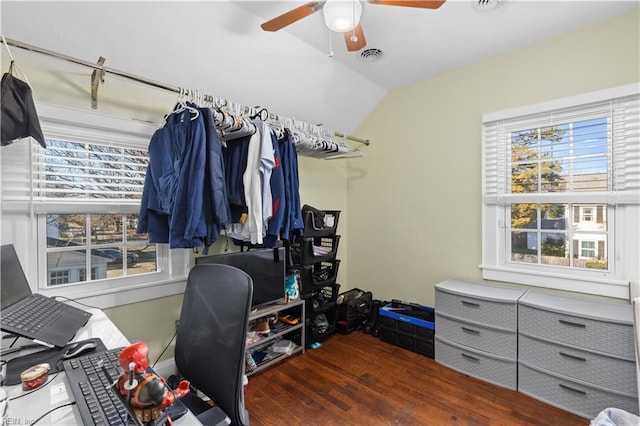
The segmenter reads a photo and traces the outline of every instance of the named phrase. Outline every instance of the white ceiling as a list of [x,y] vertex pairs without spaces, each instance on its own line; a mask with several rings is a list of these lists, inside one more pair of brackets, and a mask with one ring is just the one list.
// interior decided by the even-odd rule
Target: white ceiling
[[[432,10],[364,4],[362,23],[369,48],[381,49],[384,56],[377,62],[363,62],[357,53],[347,53],[341,33],[332,35],[334,57],[329,57],[329,32],[324,25],[321,11],[274,33],[261,31],[261,23],[302,4],[303,1],[96,2],[1,1],[2,34],[6,37],[92,62],[104,55],[107,66],[171,85],[195,89],[250,106],[261,105],[278,114],[313,123],[322,123],[334,130],[350,133],[365,119],[389,90],[396,88],[629,11],[640,6],[639,0],[611,1],[538,1],[504,0],[498,7],[481,11],[469,0],[449,0],[437,10]],[[13,48],[14,55],[27,74],[44,83],[34,85],[34,96],[40,100],[55,102],[63,97],[56,93],[67,91],[78,98],[77,102],[87,104],[90,70]],[[99,106],[129,109],[127,113],[138,118],[157,121],[170,106],[176,95],[165,92],[138,93],[129,85],[121,88],[109,76],[100,91]]]
[[[364,1],[361,21],[367,42],[365,49],[376,48],[383,51],[383,59],[372,63],[361,60],[359,53],[347,52],[342,34],[332,33],[334,60],[344,64],[359,74],[386,89],[396,88],[514,49],[584,26],[588,25],[638,7],[639,1],[589,1],[449,0],[436,10],[370,4]],[[320,11],[283,29],[324,54],[328,54],[330,32],[325,25]],[[262,18],[268,20],[306,2],[302,1],[248,1],[239,3],[242,7]]]

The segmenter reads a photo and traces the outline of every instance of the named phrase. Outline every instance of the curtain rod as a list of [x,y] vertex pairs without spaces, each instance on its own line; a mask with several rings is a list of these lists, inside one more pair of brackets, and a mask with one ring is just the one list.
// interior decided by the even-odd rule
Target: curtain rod
[[[102,65],[101,63],[93,63],[32,45],[26,43],[3,37],[2,41],[8,45],[30,51],[42,54],[91,68],[102,73],[108,73],[138,82],[144,84],[176,93],[183,93],[184,89],[179,87],[170,85],[115,69]],[[337,131],[333,133],[337,137],[343,138],[369,146],[371,140],[343,134]],[[210,94],[204,96],[214,99]],[[105,60],[101,58],[100,62]]]

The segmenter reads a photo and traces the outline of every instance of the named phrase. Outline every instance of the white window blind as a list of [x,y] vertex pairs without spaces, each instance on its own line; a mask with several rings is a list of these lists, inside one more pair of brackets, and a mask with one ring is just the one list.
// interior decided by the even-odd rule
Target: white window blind
[[[531,202],[544,201],[559,197],[568,202],[591,202],[599,200],[614,204],[640,204],[640,96],[636,94],[596,102],[578,107],[562,108],[534,114],[484,122],[483,127],[484,153],[484,201],[488,204],[503,204],[518,201],[525,197]],[[514,158],[512,147],[512,133],[520,130],[558,127],[569,123],[585,123],[582,129],[571,128],[571,132],[581,132],[586,137],[581,146],[577,143],[571,142],[564,147],[560,144],[556,144],[556,149],[564,150],[555,160],[564,162],[572,168],[572,176],[587,174],[589,165],[598,161],[606,161],[606,185],[593,184],[589,185],[579,184],[574,178],[561,187],[550,190],[531,191],[525,194],[514,193],[511,183],[511,174]],[[602,117],[607,118],[606,134],[600,134],[598,130],[589,135],[592,120]],[[605,152],[597,152],[596,143],[600,137],[611,141]],[[537,161],[545,161],[541,154]],[[536,197],[530,192],[538,192]],[[563,193],[559,195],[551,193]]]
[[59,201],[73,198],[77,201],[92,203],[97,200],[134,200],[139,202],[142,192],[147,164],[147,156],[144,151],[108,144],[103,144],[58,138],[54,139],[49,137],[47,141],[47,149],[34,152],[33,168],[36,172],[33,187],[35,200]]
[[152,133],[155,127],[147,123],[137,123],[122,119],[122,126],[103,127],[98,124],[87,127],[78,124],[76,115],[83,113],[79,111],[68,112],[70,121],[47,117],[50,107],[40,106],[46,112],[40,115],[40,121],[47,144],[47,150],[29,140],[19,141],[2,149],[2,200],[7,208],[23,209],[27,204],[37,212],[49,212],[54,205],[57,212],[65,212],[64,205],[74,205],[74,211],[79,212],[92,210],[131,213],[138,213],[148,160],[147,147]]

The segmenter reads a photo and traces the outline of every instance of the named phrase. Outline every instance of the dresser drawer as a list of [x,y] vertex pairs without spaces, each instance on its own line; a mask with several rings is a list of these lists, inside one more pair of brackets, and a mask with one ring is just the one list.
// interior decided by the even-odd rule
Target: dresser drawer
[[445,313],[455,317],[475,323],[479,323],[484,325],[497,327],[508,330],[517,330],[517,304],[514,302],[508,302],[496,301],[461,295],[450,293],[436,289],[435,298],[435,306],[436,312]]
[[507,358],[517,359],[517,334],[515,331],[492,328],[482,325],[459,320],[443,313],[436,312],[437,335],[447,340]]
[[519,309],[519,331],[525,334],[595,351],[607,353],[631,360],[635,359],[633,323],[626,324],[610,322],[555,312],[520,304]]
[[476,350],[442,339],[436,333],[435,340],[435,360],[439,363],[458,371],[505,388],[516,390],[517,386],[517,361]]
[[638,415],[638,405],[637,398],[612,392],[594,385],[590,385],[583,382],[575,381],[559,375],[555,375],[545,371],[536,369],[524,363],[519,363],[518,374],[518,391],[555,406],[587,418],[594,418],[602,410],[608,407],[619,408]]
[[637,395],[636,369],[634,361],[611,357],[600,354],[569,347],[552,342],[536,339],[520,334],[518,344],[520,356],[519,360],[531,365],[576,379],[626,394],[632,396]]

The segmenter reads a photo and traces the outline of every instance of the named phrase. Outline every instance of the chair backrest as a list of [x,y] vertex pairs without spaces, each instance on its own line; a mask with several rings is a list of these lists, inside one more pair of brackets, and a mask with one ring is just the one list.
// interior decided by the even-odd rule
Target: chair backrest
[[251,277],[241,270],[231,266],[219,264],[204,264],[193,267],[188,277],[176,338],[175,361],[179,373],[195,387],[206,395],[228,415],[233,425],[249,425],[249,416],[244,407],[244,386],[246,335],[252,298],[253,284]]

